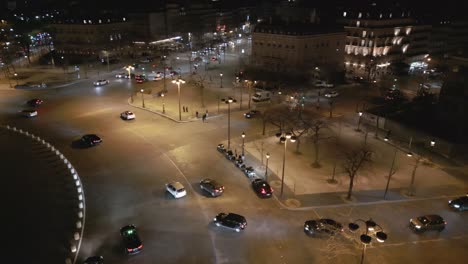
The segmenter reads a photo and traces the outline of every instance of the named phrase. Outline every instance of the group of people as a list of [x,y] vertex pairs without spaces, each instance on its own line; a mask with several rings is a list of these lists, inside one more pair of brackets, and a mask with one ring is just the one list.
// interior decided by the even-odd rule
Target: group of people
[[[206,111],[202,116],[202,121],[205,122],[205,121],[208,116],[208,110],[206,110]],[[200,112],[196,111],[196,118],[199,118],[199,113]]]

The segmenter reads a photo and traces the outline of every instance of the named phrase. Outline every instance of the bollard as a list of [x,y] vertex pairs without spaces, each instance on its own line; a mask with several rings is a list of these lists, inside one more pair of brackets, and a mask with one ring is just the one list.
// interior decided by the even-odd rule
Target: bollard
[[76,226],[79,230],[82,226],[82,225],[81,221],[77,221],[76,224]]
[[26,130],[25,135],[28,136],[29,136],[29,134]]
[[22,131],[24,130],[20,129],[17,131],[22,134],[24,132]]
[[72,166],[68,161],[67,159],[65,163],[66,163],[69,170],[70,168],[71,170]]
[[80,234],[77,232],[74,233],[74,238],[75,240],[79,240],[80,238]]
[[16,127],[13,127],[13,131],[17,131]]
[[80,202],[78,207],[80,208],[78,209],[83,209],[84,205],[83,202]]
[[73,175],[73,179],[76,180],[78,179],[78,176],[75,172]]
[[78,217],[81,218],[83,218],[83,212],[81,211],[78,212]]
[[10,129],[10,126],[8,125],[5,126],[7,127],[5,128]]
[[78,180],[76,180],[75,183],[77,187],[80,186],[80,181]]
[[78,193],[82,193],[82,188],[80,187],[78,187],[77,190]]
[[57,156],[60,156],[61,155],[60,151],[54,148],[53,150]]
[[73,168],[69,170],[71,171],[70,172],[73,174],[77,173],[76,172],[74,168]]
[[77,249],[75,245],[72,245],[71,248],[71,252],[74,253],[78,250]]
[[51,145],[48,143],[43,143],[45,144],[47,148],[51,148]]
[[83,196],[84,195],[80,194],[79,193],[78,198],[81,202],[83,200]]
[[46,145],[46,142],[43,138],[41,141],[42,144]]
[[60,154],[59,156],[61,160],[64,160],[65,158],[63,154]]

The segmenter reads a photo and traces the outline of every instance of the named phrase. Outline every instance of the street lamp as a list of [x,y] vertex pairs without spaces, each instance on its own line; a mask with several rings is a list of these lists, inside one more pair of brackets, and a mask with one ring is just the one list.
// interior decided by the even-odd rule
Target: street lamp
[[144,93],[144,89],[139,90],[141,91],[142,99],[142,107],[145,108]]
[[268,167],[268,163],[270,156],[270,154],[268,153],[266,153],[266,164],[265,177],[265,181],[267,181]]
[[180,85],[185,83],[185,81],[181,79],[176,79],[178,80],[173,80],[172,83],[177,84],[178,88],[178,98],[179,114],[179,121],[181,121],[181,107],[180,90]]
[[163,115],[165,112],[165,107],[164,98],[165,94],[163,93],[161,93],[162,101],[162,109]]
[[220,75],[220,88],[223,88],[223,82],[222,84],[223,77],[223,73],[218,74]]
[[131,79],[131,71],[135,69],[134,68],[133,66],[126,66],[125,68],[128,72],[128,79]]
[[228,151],[230,148],[230,105],[233,103],[237,102],[236,100],[231,97],[226,98],[222,98],[221,101],[225,102],[228,106],[228,149],[227,147]]
[[358,122],[357,129],[355,130],[359,132],[360,130],[361,132],[360,128],[361,120],[363,113],[364,112],[358,112],[359,117]]
[[361,256],[361,260],[360,263],[363,264],[364,262],[365,254],[367,245],[371,244],[372,239],[371,235],[373,235],[378,242],[383,243],[387,238],[387,234],[383,232],[383,228],[371,219],[370,219],[366,221],[361,219],[358,219],[348,224],[348,226],[351,232],[357,231],[360,227],[359,226],[356,222],[363,222],[366,226],[366,232],[360,235],[360,240],[363,244],[363,248]]
[[281,183],[281,188],[280,195],[282,198],[284,186],[284,182],[286,157],[287,141],[295,142],[296,140],[296,136],[293,136],[292,133],[288,132],[284,134],[282,133],[277,133],[276,136],[280,138],[280,142],[285,144],[284,145],[283,162],[282,174]]
[[243,131],[241,136],[242,138],[242,157],[244,157],[244,152],[245,146],[244,141],[245,143],[245,136],[246,136],[244,132]]

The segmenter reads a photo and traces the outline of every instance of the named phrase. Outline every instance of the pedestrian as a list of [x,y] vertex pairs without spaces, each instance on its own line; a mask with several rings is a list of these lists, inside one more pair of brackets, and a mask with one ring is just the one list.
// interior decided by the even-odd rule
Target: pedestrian
[[208,110],[206,110],[206,116],[208,116]]
[[186,112],[188,113],[189,112],[188,107],[189,106],[184,107],[186,108]]
[[202,117],[202,121],[205,122],[206,116],[206,115],[205,113]]
[[199,116],[199,114],[197,110],[196,112],[196,118],[200,117]]

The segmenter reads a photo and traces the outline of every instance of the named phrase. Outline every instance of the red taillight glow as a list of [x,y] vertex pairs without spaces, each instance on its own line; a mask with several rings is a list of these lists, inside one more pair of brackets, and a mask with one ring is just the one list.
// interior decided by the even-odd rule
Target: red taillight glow
[[129,252],[132,252],[134,250],[130,248],[127,248],[128,253]]
[[445,226],[447,223],[445,220],[444,222]]
[[219,192],[220,191],[216,189],[215,192]]
[[137,248],[140,249],[144,248],[143,247],[143,245],[141,245]]
[[261,189],[261,193],[263,194],[267,194],[266,193],[265,189]]

